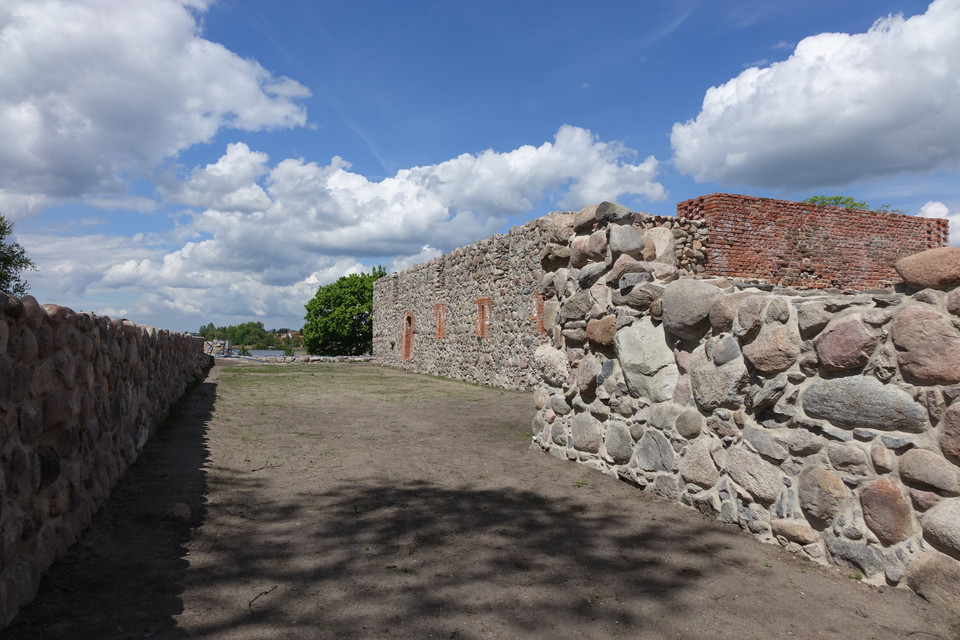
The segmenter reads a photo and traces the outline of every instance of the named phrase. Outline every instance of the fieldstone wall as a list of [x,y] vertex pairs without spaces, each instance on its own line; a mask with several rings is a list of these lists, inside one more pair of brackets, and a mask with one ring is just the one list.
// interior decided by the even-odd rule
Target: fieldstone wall
[[[659,261],[660,268],[672,272],[694,274],[702,262],[706,230],[700,222],[633,212],[613,203],[601,203],[576,212],[557,212],[502,233],[379,280],[374,284],[373,351],[378,364],[507,389],[534,389],[542,380],[531,359],[537,346],[548,341],[555,328],[558,301],[545,299],[540,290],[554,269],[571,264],[586,266],[584,278],[613,253]],[[610,218],[618,220],[617,231],[608,237],[607,232],[587,233]],[[566,328],[583,332],[586,325]]]
[[[548,218],[542,218],[439,257],[400,273],[394,273],[380,279],[374,285],[374,322],[373,351],[377,362],[383,365],[508,389],[530,389],[539,382],[528,360],[533,348],[545,339],[538,332],[537,302],[533,294],[538,291],[543,274],[540,258],[549,228]],[[483,300],[489,315],[481,321],[479,300]]]
[[[637,237],[628,218],[609,217],[591,226],[570,225],[570,261],[545,276],[540,292],[556,317],[549,343],[537,347],[532,358],[544,383],[535,392],[534,442],[559,459],[573,460],[632,483],[655,498],[683,503],[808,558],[838,565],[872,583],[906,584],[929,599],[960,608],[960,294],[960,249],[934,249],[897,264],[908,284],[883,292],[843,294],[784,288],[723,278],[684,277],[667,255],[646,261],[624,237]],[[603,245],[610,250],[581,255],[575,247]]]
[[0,292],[0,469],[0,628],[11,620],[20,607],[35,596],[41,574],[74,542],[107,497],[111,488],[131,463],[190,381],[194,380],[213,363],[203,352],[203,339],[74,311],[55,305],[39,305],[31,295],[20,299]]

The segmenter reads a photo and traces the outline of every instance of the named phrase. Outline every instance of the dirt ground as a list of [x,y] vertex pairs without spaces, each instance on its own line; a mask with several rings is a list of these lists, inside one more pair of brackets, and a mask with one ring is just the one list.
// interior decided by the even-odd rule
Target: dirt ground
[[[643,498],[637,489],[601,474],[529,449],[532,396],[500,391],[364,365],[227,365],[222,359],[149,444],[84,536],[44,580],[39,596],[1,636],[5,639],[331,638],[492,639],[515,638],[958,638],[960,626],[956,613],[943,610],[902,589],[870,587],[848,577],[848,572],[814,565],[684,508]],[[190,506],[190,516],[179,519],[169,512],[177,502]]]

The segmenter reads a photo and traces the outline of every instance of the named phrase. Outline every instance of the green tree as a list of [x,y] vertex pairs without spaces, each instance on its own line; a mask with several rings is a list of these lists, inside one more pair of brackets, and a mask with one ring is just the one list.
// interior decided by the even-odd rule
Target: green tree
[[256,345],[265,342],[267,333],[262,322],[256,322],[250,321],[237,326],[235,344]]
[[802,202],[824,206],[831,206],[842,207],[846,209],[859,209],[907,215],[907,211],[892,208],[887,204],[873,207],[864,201],[858,201],[851,197],[840,196],[838,195],[830,196],[814,195],[803,200]]
[[26,257],[26,251],[17,243],[7,243],[6,239],[13,231],[13,223],[7,220],[4,216],[0,215],[0,290],[20,297],[25,296],[29,288],[28,283],[22,279],[21,274],[26,269],[36,270],[34,262]]
[[201,326],[197,334],[207,340],[213,340],[216,329],[212,322],[208,324]]
[[314,297],[306,305],[307,312],[302,333],[302,343],[308,353],[314,355],[360,355],[372,351],[372,309],[373,285],[376,280],[386,275],[386,270],[378,265],[369,273],[353,274],[339,278],[336,282],[320,287]]
[[855,198],[836,195],[832,196],[814,195],[802,200],[802,202],[812,204],[823,206],[834,206],[849,209],[858,209],[869,210],[870,208],[866,202],[853,199]]

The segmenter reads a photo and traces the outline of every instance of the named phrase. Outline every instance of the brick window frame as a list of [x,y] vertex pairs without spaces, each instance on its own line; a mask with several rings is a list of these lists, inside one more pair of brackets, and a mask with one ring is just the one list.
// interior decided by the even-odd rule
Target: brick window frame
[[477,305],[476,334],[479,337],[489,337],[490,326],[492,317],[492,298],[480,298],[475,300]]
[[446,306],[444,303],[436,303],[433,308],[433,312],[435,319],[436,332],[434,336],[438,339],[445,339],[445,328]]
[[400,359],[403,361],[409,361],[413,359],[414,336],[414,317],[411,311],[406,311],[402,322],[401,333],[401,340]]
[[544,326],[544,297],[542,293],[536,292],[532,294],[531,315],[530,319],[535,321],[536,325],[537,334],[546,334],[546,330]]

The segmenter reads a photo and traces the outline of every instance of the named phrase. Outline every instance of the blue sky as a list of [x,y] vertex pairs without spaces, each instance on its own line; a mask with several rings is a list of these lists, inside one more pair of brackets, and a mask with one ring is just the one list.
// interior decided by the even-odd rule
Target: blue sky
[[37,300],[176,330],[260,320],[268,327],[298,327],[316,287],[377,264],[398,270],[557,209],[574,210],[606,199],[640,211],[673,215],[675,202],[717,191],[795,199],[815,194],[841,194],[915,214],[951,218],[954,245],[960,240],[960,0],[904,0],[772,2],[767,0],[607,2],[427,2],[264,0],[15,0],[0,4],[0,212],[16,223],[16,237],[39,266],[26,276]]

